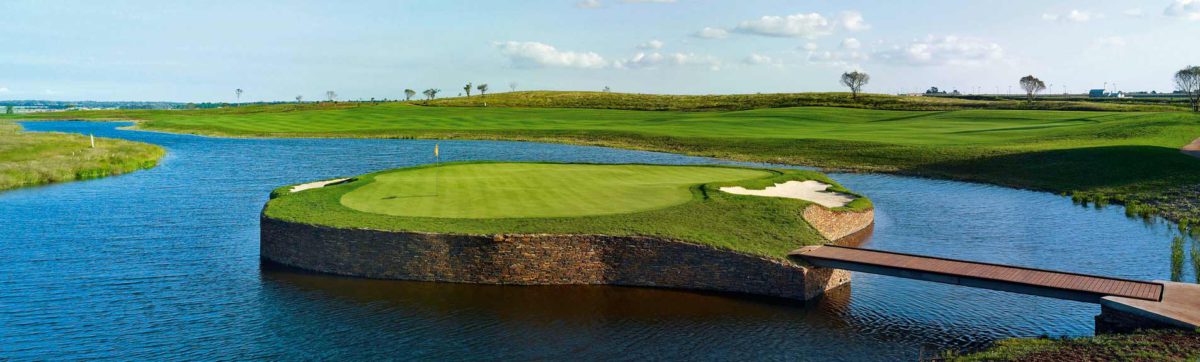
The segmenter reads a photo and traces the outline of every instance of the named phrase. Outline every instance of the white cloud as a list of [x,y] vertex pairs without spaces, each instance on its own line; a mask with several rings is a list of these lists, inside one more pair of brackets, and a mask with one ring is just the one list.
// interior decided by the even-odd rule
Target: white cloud
[[812,42],[808,42],[802,46],[801,49],[808,51],[814,51],[818,49],[818,45],[816,43]]
[[1184,18],[1186,19],[1195,21],[1200,20],[1200,0],[1176,0],[1164,10],[1163,14],[1167,16]]
[[505,42],[497,42],[493,44],[502,54],[508,57],[514,66],[524,68],[560,67],[565,68],[604,68],[608,63],[604,58],[593,52],[583,52],[561,51],[550,45],[538,42],[526,42],[509,41]]
[[622,0],[622,2],[627,3],[674,3],[677,1],[675,0]]
[[722,39],[728,37],[728,31],[721,28],[705,27],[699,31],[694,34],[695,37],[707,39]]
[[619,60],[613,63],[613,67],[619,69],[635,69],[656,68],[668,66],[705,66],[713,70],[719,70],[720,66],[720,62],[711,56],[703,56],[690,53],[673,53],[665,54],[657,52],[649,53],[645,53],[639,52],[629,59]]
[[840,44],[841,48],[848,49],[860,49],[861,45],[860,41],[854,38],[846,38]]
[[854,11],[846,11],[841,13],[841,19],[840,19],[842,27],[850,31],[861,31],[870,29],[870,25],[866,23],[861,13]]
[[0,86],[0,93],[6,93],[10,92],[10,90],[9,88]]
[[735,31],[744,33],[778,37],[801,37],[812,38],[832,34],[835,25],[821,14],[815,13],[782,16],[764,16],[758,19],[741,22],[735,27]]
[[1004,52],[1001,46],[995,43],[976,38],[952,36],[936,36],[930,35],[925,38],[913,40],[907,44],[895,46],[890,49],[875,53],[880,60],[892,63],[919,66],[954,65],[975,65],[986,64],[1004,59]]
[[582,8],[598,8],[602,7],[602,3],[598,0],[584,0],[576,3],[575,7]]
[[650,41],[637,45],[637,49],[650,50],[654,50],[661,49],[664,45],[663,41],[655,40],[650,40]]
[[742,63],[749,65],[770,65],[781,66],[783,62],[779,59],[776,59],[766,55],[756,54],[758,53],[752,53],[752,54],[743,59]]
[[1126,46],[1127,44],[1126,40],[1122,37],[1118,36],[1111,36],[1107,37],[1101,37],[1094,40],[1094,44],[1099,47],[1112,48],[1118,48]]
[[1042,19],[1048,21],[1074,22],[1079,23],[1085,22],[1096,19],[1103,19],[1103,14],[1086,11],[1076,10],[1074,9],[1062,15],[1051,13],[1043,13],[1041,16]]
[[813,51],[808,53],[806,60],[811,63],[827,65],[842,68],[860,68],[859,63],[870,60],[870,55],[856,50],[850,50],[830,51],[826,51]]
[[1124,11],[1123,14],[1127,16],[1134,17],[1141,17],[1145,14],[1142,8],[1132,8]]

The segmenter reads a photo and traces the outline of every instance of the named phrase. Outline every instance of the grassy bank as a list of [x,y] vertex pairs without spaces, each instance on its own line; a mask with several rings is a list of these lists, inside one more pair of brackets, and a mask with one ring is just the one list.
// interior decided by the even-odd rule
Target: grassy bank
[[944,357],[950,361],[1145,361],[1194,361],[1200,358],[1200,333],[1173,331],[1148,331],[1132,334],[1103,335],[1092,337],[1068,339],[1027,338],[1004,340],[996,343],[993,347],[981,352],[963,355],[950,354]]
[[[984,102],[987,107],[1006,108],[1009,103],[927,97],[883,97],[889,102],[913,102],[925,107],[955,104],[949,111],[911,111],[834,107],[772,108],[791,95],[659,96],[600,93],[559,93],[519,92],[430,102],[430,106],[400,103],[351,103],[255,106],[193,111],[100,111],[51,113],[23,116],[59,119],[142,119],[138,127],[149,130],[212,135],[266,137],[345,137],[503,139],[557,142],[643,149],[740,160],[806,165],[847,170],[885,172],[980,182],[1077,195],[1081,201],[1129,204],[1134,213],[1167,215],[1177,220],[1200,219],[1200,206],[1172,201],[1200,196],[1200,160],[1179,153],[1178,148],[1200,136],[1200,115],[1187,112],[1129,112],[1139,106],[1096,103],[1100,107],[1117,107],[1122,112],[972,109],[963,102]],[[525,108],[520,107],[561,106],[698,110],[723,108],[710,103],[764,108],[735,111],[645,111],[580,108]],[[842,94],[811,94],[812,99],[828,98],[833,106],[853,102]],[[485,100],[489,107],[469,107]],[[1048,106],[1049,102],[1036,102],[1033,107]],[[866,100],[857,106],[872,107]]]
[[[483,234],[529,233],[631,235],[654,236],[683,240],[757,255],[784,258],[787,252],[805,245],[814,245],[828,242],[799,216],[811,203],[802,200],[768,197],[735,195],[717,191],[718,186],[740,185],[759,189],[763,184],[796,180],[815,180],[833,185],[836,191],[848,192],[826,177],[811,171],[753,169],[709,166],[594,165],[509,163],[457,163],[392,170],[355,177],[354,181],[292,193],[287,186],[276,190],[264,211],[265,216],[283,220],[338,227],[399,231]],[[869,200],[860,198],[840,210],[863,210],[871,207]]]
[[96,148],[91,148],[88,136],[71,134],[22,132],[18,125],[0,121],[0,190],[57,182],[87,179],[120,174],[153,167],[164,154],[164,150],[158,146],[122,140],[96,138]]

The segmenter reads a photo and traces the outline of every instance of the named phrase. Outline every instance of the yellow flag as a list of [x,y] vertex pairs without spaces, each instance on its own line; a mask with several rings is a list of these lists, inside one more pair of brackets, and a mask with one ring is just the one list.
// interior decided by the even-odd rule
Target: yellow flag
[[439,151],[438,144],[435,143],[434,152],[435,157],[439,157]]

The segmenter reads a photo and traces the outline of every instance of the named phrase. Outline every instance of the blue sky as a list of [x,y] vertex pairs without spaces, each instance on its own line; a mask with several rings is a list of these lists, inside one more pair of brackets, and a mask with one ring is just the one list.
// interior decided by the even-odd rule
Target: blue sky
[[0,1],[0,99],[216,101],[233,101],[235,88],[245,89],[242,101],[316,99],[331,89],[344,99],[401,97],[403,89],[441,88],[444,95],[456,95],[465,82],[488,83],[494,91],[507,90],[511,81],[520,89],[597,90],[609,85],[614,91],[688,94],[824,91],[840,90],[836,77],[845,70],[860,69],[872,75],[867,92],[910,92],[934,86],[965,91],[1006,92],[1022,75],[1035,74],[1059,92],[1116,85],[1123,90],[1172,90],[1171,73],[1189,64],[1200,64],[1200,0],[1092,1],[823,1],[597,0],[521,1],[26,1]]

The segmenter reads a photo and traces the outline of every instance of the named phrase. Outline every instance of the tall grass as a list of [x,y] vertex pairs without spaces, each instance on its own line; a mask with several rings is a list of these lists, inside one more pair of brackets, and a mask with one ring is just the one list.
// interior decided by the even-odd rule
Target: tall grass
[[20,131],[20,127],[10,123],[0,123],[0,190],[57,182],[88,179],[126,173],[155,166],[164,153],[162,148],[148,144],[114,139],[96,138],[96,148],[91,148],[88,136],[56,133],[28,133]]
[[1171,280],[1177,282],[1182,281],[1184,262],[1184,238],[1180,236],[1177,236],[1173,238],[1171,246]]

